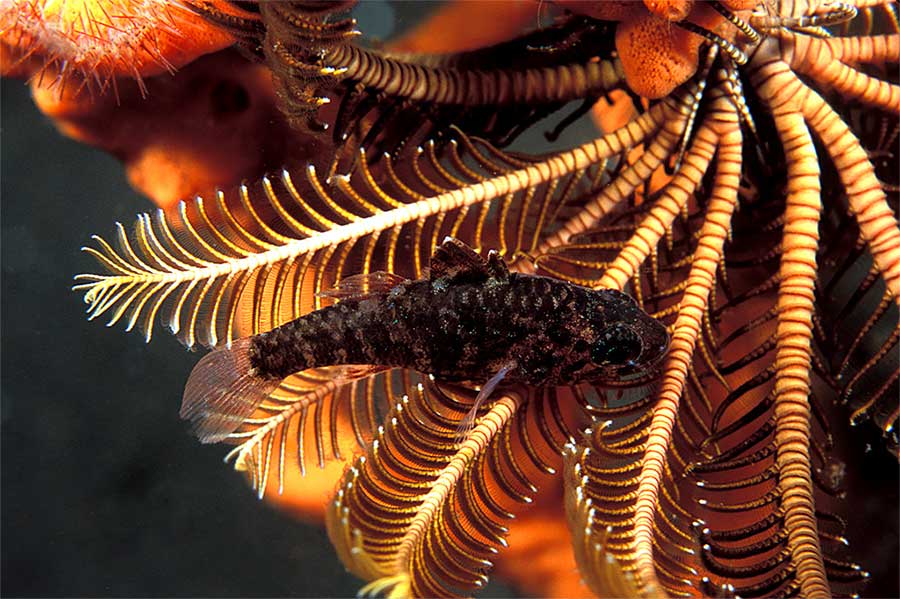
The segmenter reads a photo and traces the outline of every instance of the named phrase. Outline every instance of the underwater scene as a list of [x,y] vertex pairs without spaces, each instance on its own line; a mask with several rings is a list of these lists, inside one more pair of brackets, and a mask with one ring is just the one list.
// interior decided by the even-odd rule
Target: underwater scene
[[2,596],[593,597],[899,597],[900,229],[900,5],[888,0],[450,0],[444,1],[10,0],[0,3],[0,295]]

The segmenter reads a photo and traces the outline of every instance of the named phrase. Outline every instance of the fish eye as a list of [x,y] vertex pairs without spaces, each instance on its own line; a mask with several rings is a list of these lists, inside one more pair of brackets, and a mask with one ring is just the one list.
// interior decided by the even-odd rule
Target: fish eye
[[624,365],[637,360],[640,356],[643,348],[642,341],[633,328],[624,323],[617,323],[603,330],[591,349],[591,360],[596,364]]

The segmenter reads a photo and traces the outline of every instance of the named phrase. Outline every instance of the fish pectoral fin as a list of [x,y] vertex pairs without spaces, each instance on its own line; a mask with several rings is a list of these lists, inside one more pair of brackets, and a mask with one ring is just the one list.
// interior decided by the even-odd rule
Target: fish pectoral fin
[[508,374],[517,368],[517,363],[513,362],[504,366],[493,375],[480,389],[470,410],[461,421],[456,432],[456,441],[458,445],[463,442],[474,427],[476,418],[478,411],[485,401]]
[[429,280],[434,280],[443,278],[456,282],[475,282],[484,281],[499,274],[503,278],[508,277],[508,271],[498,253],[494,252],[486,259],[473,249],[458,239],[448,236],[435,250],[431,258],[429,274]]
[[395,287],[409,281],[405,277],[384,271],[363,273],[347,277],[339,281],[335,288],[318,293],[318,297],[326,297],[339,300],[360,300],[385,294]]
[[340,365],[325,367],[321,369],[327,372],[338,385],[369,377],[379,373],[390,369],[390,367],[381,365],[357,364],[351,364],[349,365]]

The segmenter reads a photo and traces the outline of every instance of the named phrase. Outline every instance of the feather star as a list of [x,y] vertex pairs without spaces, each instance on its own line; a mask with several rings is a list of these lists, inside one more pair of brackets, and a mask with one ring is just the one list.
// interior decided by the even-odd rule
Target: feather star
[[[347,568],[368,583],[361,593],[394,596],[458,596],[482,587],[492,566],[540,595],[657,596],[827,596],[854,591],[868,574],[844,555],[841,459],[832,439],[847,421],[879,427],[891,452],[897,452],[900,261],[897,176],[900,38],[896,3],[885,0],[821,1],[678,0],[606,3],[558,1],[559,18],[515,38],[522,3],[508,3],[510,21],[460,37],[463,48],[430,45],[429,23],[402,38],[401,53],[361,46],[355,21],[341,16],[353,2],[336,0],[319,3],[184,2],[185,14],[146,26],[181,41],[202,30],[196,53],[165,41],[101,54],[56,13],[48,17],[33,0],[2,9],[3,72],[28,76],[67,132],[103,147],[110,132],[87,116],[120,110],[102,99],[116,81],[158,101],[146,64],[178,66],[235,40],[244,54],[210,68],[264,69],[267,76],[243,80],[256,110],[275,115],[270,128],[258,122],[247,129],[261,139],[274,129],[285,142],[262,163],[242,164],[239,144],[222,146],[220,172],[198,160],[189,193],[203,196],[137,219],[131,235],[119,224],[114,245],[98,237],[88,250],[103,271],[77,276],[92,319],[105,315],[151,338],[158,315],[188,345],[216,346],[278,326],[331,301],[320,294],[348,275],[384,271],[419,278],[434,247],[449,233],[475,248],[496,249],[514,271],[549,275],[590,287],[626,290],[668,327],[673,342],[656,386],[620,392],[585,385],[558,388],[511,386],[492,396],[464,441],[455,438],[458,423],[471,407],[478,389],[402,370],[385,372],[309,370],[289,378],[230,437],[230,458],[262,498],[325,518],[331,540]],[[605,133],[580,146],[535,156],[499,148],[573,99],[583,106],[562,119],[561,128],[593,107]],[[478,5],[460,2],[436,15],[447,31],[464,31]],[[210,148],[182,135],[184,155],[207,156]],[[517,561],[531,549],[555,558]],[[139,149],[154,142],[139,134],[128,142]],[[157,199],[171,202],[172,193],[146,188]],[[79,100],[87,91],[101,96],[97,105]],[[115,2],[122,13],[144,4]],[[321,499],[340,480],[323,510]]]

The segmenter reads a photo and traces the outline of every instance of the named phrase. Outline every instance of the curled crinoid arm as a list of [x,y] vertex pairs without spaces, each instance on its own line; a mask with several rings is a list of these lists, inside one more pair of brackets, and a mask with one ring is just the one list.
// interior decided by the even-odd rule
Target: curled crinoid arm
[[[866,254],[859,253],[855,262],[863,264],[870,253],[874,266],[858,285],[857,290],[835,315],[833,311],[842,301],[834,297],[836,284],[852,276],[854,261],[847,262],[834,276],[829,286],[833,291],[823,299],[821,310],[828,317],[838,345],[832,349],[833,353],[844,358],[836,364],[835,375],[841,399],[851,405],[850,423],[856,424],[869,417],[879,426],[891,446],[896,448],[897,405],[896,396],[898,364],[896,348],[900,331],[895,283],[900,262],[900,253],[897,249],[900,237],[897,225],[896,199],[892,205],[885,193],[886,187],[876,176],[874,166],[853,134],[836,113],[816,95],[812,94],[806,104],[810,126],[821,139],[832,156],[841,182],[846,190],[852,218],[837,216],[839,221],[848,221],[848,231],[856,231],[866,243],[860,248],[867,250]],[[835,239],[831,244],[836,248],[841,246]]]
[[356,46],[348,45],[340,48],[325,58],[331,68],[340,70],[343,78],[378,92],[419,102],[430,102],[468,106],[563,102],[591,95],[598,95],[616,88],[623,82],[622,64],[615,60],[607,60],[519,70],[473,70],[435,68],[378,54]]
[[[345,45],[326,56],[328,73],[339,73],[340,88],[332,95],[340,100],[333,133],[334,143],[342,143],[352,135],[359,137],[367,147],[391,148],[392,155],[410,139],[420,139],[423,133],[439,135],[450,122],[467,130],[480,130],[484,136],[501,145],[507,144],[533,123],[556,111],[573,99],[583,98],[582,107],[563,119],[549,135],[554,137],[580,114],[587,111],[599,96],[621,86],[624,80],[621,64],[616,59],[595,61],[591,60],[518,70],[506,68],[488,69],[481,67],[434,67],[408,59],[393,58],[355,45]],[[401,111],[417,114],[419,118],[411,122],[401,122],[395,115]]]
[[[900,87],[896,84],[876,78],[843,63],[841,60],[854,61],[852,55],[845,60],[841,54],[845,46],[798,34],[791,34],[782,50],[783,59],[794,69],[809,76],[849,97],[857,98],[864,103],[887,110],[896,111],[900,110]],[[858,52],[874,55],[866,62],[890,63],[900,60],[900,45],[895,36],[890,36],[882,43],[877,45],[873,38],[867,37]],[[875,55],[876,49],[881,51]]]
[[803,109],[810,126],[826,145],[847,193],[850,208],[860,226],[860,230],[894,300],[900,305],[900,229],[895,211],[890,207],[880,182],[877,178],[873,166],[858,140],[835,112],[811,89]]
[[[597,33],[599,26],[578,18],[571,18],[559,28],[561,35],[541,31],[492,47],[436,58],[423,55],[395,55],[353,43],[358,33],[353,19],[325,19],[327,15],[342,12],[352,3],[346,1],[318,11],[307,3],[290,2],[262,3],[257,6],[263,27],[258,44],[275,75],[285,113],[298,128],[326,128],[332,125],[334,142],[339,145],[351,135],[360,135],[367,147],[374,147],[373,138],[381,137],[381,147],[398,148],[385,140],[392,135],[409,136],[425,123],[433,122],[432,134],[451,123],[462,126],[474,124],[494,141],[508,141],[528,125],[556,110],[569,100],[587,98],[589,103],[624,81],[620,62],[609,57],[612,49],[596,45],[608,39]],[[528,50],[534,44],[563,45],[570,36],[578,40],[563,51],[539,55]],[[330,116],[316,123],[318,108],[337,99],[339,115],[332,124]],[[403,123],[391,113],[401,110],[420,115],[415,123]],[[519,48],[514,59],[528,66],[510,69],[508,60],[500,62],[497,58],[512,55],[512,47]],[[516,107],[514,116],[524,123],[521,128],[514,127],[512,115],[498,109]]]
[[[875,176],[874,167],[857,139],[843,121],[817,93],[798,80],[784,62],[773,61],[768,53],[762,51],[753,75],[760,86],[767,90],[778,90],[778,97],[772,96],[766,99],[776,105],[784,103],[786,97],[794,98],[816,135],[821,138],[835,163],[839,175],[847,190],[851,210],[856,214],[863,238],[866,240],[895,300],[900,290],[896,281],[900,267],[900,236],[896,216],[887,204],[883,186]],[[883,99],[880,105],[894,114],[900,113],[900,93],[895,85],[873,80],[872,85],[862,82],[855,93],[848,88],[844,90],[866,102],[866,97]],[[796,54],[793,45],[782,44],[782,57],[792,61]],[[900,52],[900,46],[892,48],[885,48],[891,52]],[[793,90],[790,96],[784,93],[785,88]],[[885,62],[892,60],[890,52]],[[865,96],[871,90],[874,96]],[[834,59],[828,66],[838,62]],[[773,92],[764,92],[765,97]]]
[[[344,51],[352,56],[338,58],[349,65],[343,73],[340,86],[332,96],[339,102],[332,135],[337,145],[353,137],[363,140],[363,145],[379,152],[387,151],[394,155],[405,145],[418,142],[423,136],[442,137],[450,124],[468,131],[478,131],[481,136],[500,146],[506,146],[532,125],[566,106],[569,100],[583,98],[581,105],[559,120],[546,135],[552,140],[590,108],[599,96],[622,85],[621,65],[615,60],[574,62],[520,70],[506,68],[486,69],[477,61],[470,67],[431,67],[387,57],[354,55],[364,51],[354,46]],[[491,49],[484,49],[484,63],[491,63]],[[388,89],[380,89],[376,83],[387,79]],[[400,113],[416,116],[410,119],[397,119]],[[359,65],[370,65],[362,72]]]

